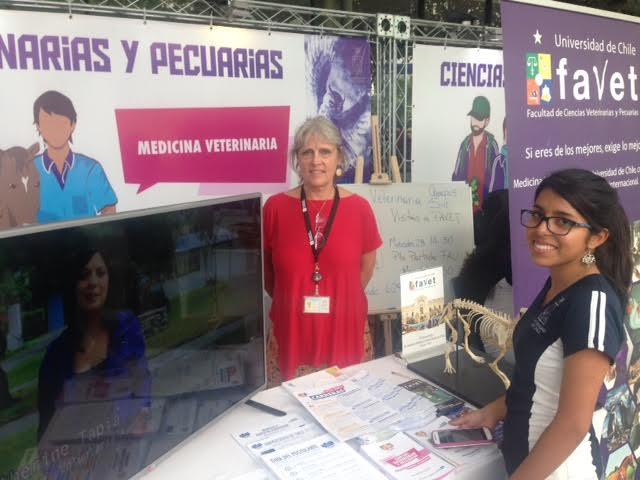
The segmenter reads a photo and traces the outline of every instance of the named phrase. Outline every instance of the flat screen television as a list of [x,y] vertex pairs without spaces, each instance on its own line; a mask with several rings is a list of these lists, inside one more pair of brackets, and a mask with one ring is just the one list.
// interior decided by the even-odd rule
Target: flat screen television
[[266,384],[263,302],[260,196],[256,194],[126,213],[73,222],[22,228],[0,232],[0,479],[128,479]]

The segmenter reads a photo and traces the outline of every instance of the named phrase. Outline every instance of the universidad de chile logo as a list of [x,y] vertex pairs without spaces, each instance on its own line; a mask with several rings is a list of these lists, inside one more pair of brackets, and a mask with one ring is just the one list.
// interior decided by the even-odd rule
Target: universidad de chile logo
[[552,59],[551,54],[543,53],[527,53],[525,56],[526,70],[526,80],[527,106],[546,106],[551,104],[552,96],[551,97],[552,83]]

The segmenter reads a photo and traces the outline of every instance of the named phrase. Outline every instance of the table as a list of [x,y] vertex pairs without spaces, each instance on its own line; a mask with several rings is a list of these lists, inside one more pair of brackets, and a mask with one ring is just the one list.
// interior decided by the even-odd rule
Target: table
[[[277,418],[249,406],[242,404],[218,420],[206,427],[161,459],[148,467],[138,477],[147,480],[173,480],[178,479],[201,480],[229,480],[237,476],[251,472],[261,467],[232,439],[230,434],[242,430],[243,426],[267,423]],[[380,377],[397,384],[419,377],[404,367],[402,360],[392,355],[346,368],[344,372],[351,373],[364,369]],[[458,470],[452,478],[463,480],[498,480],[506,477],[502,456],[497,450],[483,464],[469,466]],[[281,387],[277,387],[257,393],[254,399],[292,414],[305,415],[303,407]]]

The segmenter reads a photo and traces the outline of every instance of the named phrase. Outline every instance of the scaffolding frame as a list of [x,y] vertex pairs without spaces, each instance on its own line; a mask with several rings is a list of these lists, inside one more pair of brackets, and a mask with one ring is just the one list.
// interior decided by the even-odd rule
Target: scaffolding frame
[[410,84],[414,45],[419,44],[502,49],[502,33],[500,28],[411,19],[408,38],[398,38],[378,31],[377,15],[249,0],[162,0],[147,9],[147,0],[0,0],[0,9],[63,13],[68,15],[81,14],[139,19],[146,21],[163,21],[258,29],[270,31],[364,37],[375,47],[372,65],[373,92],[375,97],[375,112],[379,117],[383,167],[388,172],[390,155],[396,155],[404,182],[411,179],[411,155],[409,143],[412,99]]

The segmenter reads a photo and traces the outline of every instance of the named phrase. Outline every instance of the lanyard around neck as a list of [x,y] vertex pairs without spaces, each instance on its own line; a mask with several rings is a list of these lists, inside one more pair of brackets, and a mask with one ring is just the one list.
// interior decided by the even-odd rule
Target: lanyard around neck
[[337,211],[340,198],[338,188],[336,185],[334,195],[333,204],[329,216],[326,227],[323,233],[324,241],[321,245],[318,245],[315,239],[313,230],[312,229],[310,216],[308,211],[306,195],[305,192],[304,187],[301,187],[300,195],[302,211],[307,231],[308,237],[315,263],[317,264],[319,256],[324,247],[326,246]]

